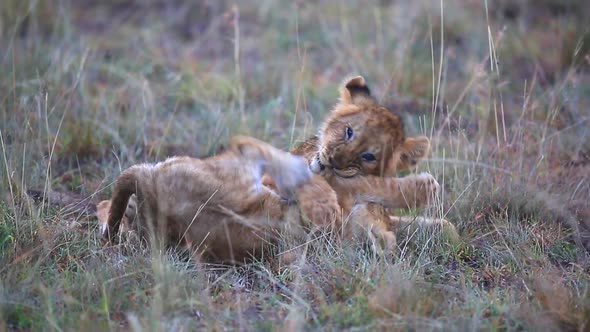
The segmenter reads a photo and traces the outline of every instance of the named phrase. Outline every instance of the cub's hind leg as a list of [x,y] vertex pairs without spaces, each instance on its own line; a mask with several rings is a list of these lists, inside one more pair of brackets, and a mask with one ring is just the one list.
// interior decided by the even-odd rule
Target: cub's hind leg
[[420,216],[389,216],[389,222],[390,228],[395,231],[403,231],[409,234],[411,234],[420,229],[432,229],[439,233],[443,234],[447,239],[453,242],[458,242],[460,238],[458,233],[454,225],[446,219]]
[[311,179],[312,174],[309,169],[306,160],[302,157],[293,155],[289,153],[276,148],[266,143],[251,137],[243,136],[234,136],[230,142],[229,149],[243,158],[257,163],[260,169],[260,175],[261,181],[264,174],[268,174],[276,186],[279,193],[286,196],[292,196],[297,188],[303,184],[308,183]]
[[364,243],[368,243],[375,254],[385,257],[394,257],[397,247],[396,234],[389,230],[385,221],[386,215],[383,207],[375,204],[367,203],[358,203],[355,204],[344,222],[349,237],[351,237],[355,240]]

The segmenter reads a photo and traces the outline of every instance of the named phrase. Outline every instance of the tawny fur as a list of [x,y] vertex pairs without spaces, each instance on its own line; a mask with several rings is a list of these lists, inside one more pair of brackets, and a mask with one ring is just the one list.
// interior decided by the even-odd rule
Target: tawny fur
[[175,157],[158,164],[144,164],[133,166],[121,173],[115,183],[107,222],[103,226],[103,236],[108,240],[113,240],[119,231],[119,227],[130,197],[135,193],[138,204],[138,220],[137,225],[142,237],[159,246],[188,245],[199,256],[204,255],[214,261],[229,262],[239,262],[251,255],[257,255],[267,241],[273,241],[289,220],[290,210],[298,210],[298,205],[288,204],[288,197],[282,197],[262,185],[261,178],[263,174],[269,174],[279,182],[279,192],[289,195],[304,183],[309,181],[312,176],[303,159],[278,150],[257,140],[245,137],[238,137],[233,140],[229,149],[220,155],[204,159],[184,157]]
[[[394,250],[396,245],[394,232],[401,223],[410,219],[404,217],[397,223],[391,224],[386,208],[420,207],[430,203],[439,190],[438,184],[430,174],[411,175],[403,178],[393,178],[398,171],[412,169],[428,154],[430,143],[428,138],[423,136],[412,138],[406,138],[401,118],[374,99],[363,77],[358,76],[344,81],[340,89],[340,99],[322,126],[318,135],[309,139],[295,148],[292,153],[306,157],[313,172],[323,175],[322,179],[313,181],[326,181],[335,192],[340,206],[343,212],[345,226],[350,229],[349,236],[367,236],[376,240],[379,246],[387,252]],[[363,188],[376,188],[384,184],[386,188],[396,188],[390,192],[375,191],[363,192]],[[447,221],[430,218],[430,224],[442,223]],[[374,160],[363,158],[368,152],[373,156]],[[360,183],[351,186],[349,179],[354,179]],[[412,219],[412,226],[421,224]]]
[[[398,170],[412,168],[428,152],[429,142],[426,137],[406,138],[400,118],[373,100],[363,78],[357,77],[345,82],[341,90],[341,99],[329,116],[318,137],[309,140],[292,151],[293,154],[306,156],[311,168],[318,174],[312,177],[311,182],[298,187],[291,175],[293,162],[285,153],[254,139],[243,137],[234,140],[229,151],[219,156],[200,160],[185,157],[172,159],[160,164],[135,166],[122,173],[115,186],[111,209],[104,235],[115,235],[130,194],[137,193],[140,203],[140,220],[149,227],[150,234],[164,234],[168,246],[173,242],[186,244],[217,261],[238,261],[259,251],[266,242],[271,241],[281,232],[301,232],[301,225],[320,226],[335,226],[349,237],[368,236],[376,239],[379,248],[389,252],[395,248],[395,237],[384,208],[416,207],[426,205],[439,190],[438,183],[428,174],[413,175],[403,178],[388,177]],[[289,204],[279,195],[288,196],[294,189],[298,204]],[[366,162],[361,156],[369,151],[376,159]],[[346,137],[347,126],[354,130],[352,139]]]

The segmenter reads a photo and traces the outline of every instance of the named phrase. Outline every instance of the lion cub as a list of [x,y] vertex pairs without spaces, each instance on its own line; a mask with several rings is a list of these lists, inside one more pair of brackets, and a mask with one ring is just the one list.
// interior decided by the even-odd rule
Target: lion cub
[[[251,255],[256,255],[268,241],[272,241],[289,221],[285,216],[298,207],[287,202],[301,185],[310,181],[312,176],[304,159],[279,150],[252,138],[237,137],[231,140],[229,149],[220,155],[203,159],[184,157],[172,157],[161,163],[135,165],[122,172],[115,182],[106,223],[102,224],[102,233],[105,240],[112,241],[117,234],[131,194],[137,196],[138,213],[135,225],[141,237],[159,246],[183,244],[193,249],[198,256],[204,255],[212,261],[229,262],[238,262]],[[263,174],[269,174],[276,180],[278,193],[263,186],[261,180]]]
[[[439,190],[439,186],[435,179],[428,173],[407,176],[403,178],[393,178],[398,171],[413,169],[428,153],[431,141],[426,137],[406,137],[402,120],[399,116],[382,105],[373,97],[363,77],[357,76],[344,81],[340,88],[340,98],[322,125],[318,135],[307,140],[290,152],[296,155],[302,155],[307,159],[311,170],[322,177],[313,179],[314,183],[324,181],[331,187],[338,200],[338,207],[342,209],[342,225],[349,237],[364,237],[368,236],[376,242],[376,247],[390,254],[396,247],[396,239],[393,231],[410,225],[419,227],[439,224],[451,229],[450,233],[456,234],[454,226],[443,219],[399,217],[390,218],[385,208],[422,207],[432,202]],[[376,189],[381,185],[392,190],[387,193]]]

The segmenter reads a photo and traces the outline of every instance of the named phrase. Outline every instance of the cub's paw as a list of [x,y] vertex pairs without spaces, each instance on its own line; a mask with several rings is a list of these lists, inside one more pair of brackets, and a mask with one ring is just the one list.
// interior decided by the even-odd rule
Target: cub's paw
[[413,182],[413,186],[415,191],[413,197],[409,197],[409,199],[415,199],[415,207],[421,207],[430,205],[434,204],[437,197],[440,192],[440,186],[434,177],[428,173],[424,172],[417,175],[411,177],[409,180]]
[[277,186],[279,191],[292,191],[302,185],[310,181],[312,175],[309,169],[306,159],[300,156],[296,156],[276,148],[266,143],[250,137],[244,136],[235,136],[230,141],[230,150],[234,151],[246,161],[253,162],[258,165],[262,172],[269,175]]
[[97,204],[96,216],[98,220],[100,227],[99,227],[101,239],[103,243],[114,243],[117,237],[116,233],[128,233],[133,230],[137,226],[134,222],[137,212],[137,200],[135,195],[132,195],[129,201],[124,215],[118,227],[118,230],[114,230],[113,227],[109,226],[108,221],[109,212],[111,205],[111,200],[104,200]]
[[111,231],[108,226],[108,214],[111,204],[111,200],[104,200],[97,204],[96,216],[100,225],[100,232],[101,238],[103,243],[107,243],[111,241]]
[[312,174],[305,158],[298,156],[291,155],[285,152],[282,152],[280,158],[280,162],[271,166],[269,171],[270,171],[272,177],[280,191],[292,191],[305,184],[311,181]]
[[388,257],[392,258],[395,257],[397,250],[397,239],[395,234],[391,231],[379,229],[376,228],[373,230],[375,238],[378,242],[378,247],[376,247],[376,252],[383,257],[388,258]]
[[116,242],[116,235],[115,237],[116,232],[106,223],[105,224],[101,224],[100,229],[101,241],[104,245],[113,244]]

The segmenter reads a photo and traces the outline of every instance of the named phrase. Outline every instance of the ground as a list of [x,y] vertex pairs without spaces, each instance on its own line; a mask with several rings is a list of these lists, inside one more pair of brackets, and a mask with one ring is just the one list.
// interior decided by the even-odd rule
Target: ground
[[[581,0],[347,1],[187,1],[3,0],[0,4],[0,324],[1,330],[129,330],[234,330],[590,330],[590,120],[590,3]],[[358,245],[313,238],[293,266],[276,266],[265,260],[237,268],[197,264],[176,252],[151,252],[132,242],[106,249],[100,244],[93,204],[110,196],[111,184],[121,169],[138,162],[161,160],[171,155],[207,156],[221,150],[232,134],[252,135],[285,149],[313,134],[337,97],[337,84],[349,74],[364,75],[378,99],[403,115],[408,133],[431,136],[434,149],[418,170],[431,172],[443,186],[442,206],[436,212],[456,225],[462,240],[457,244],[432,231],[403,236],[398,259],[383,260]]]

